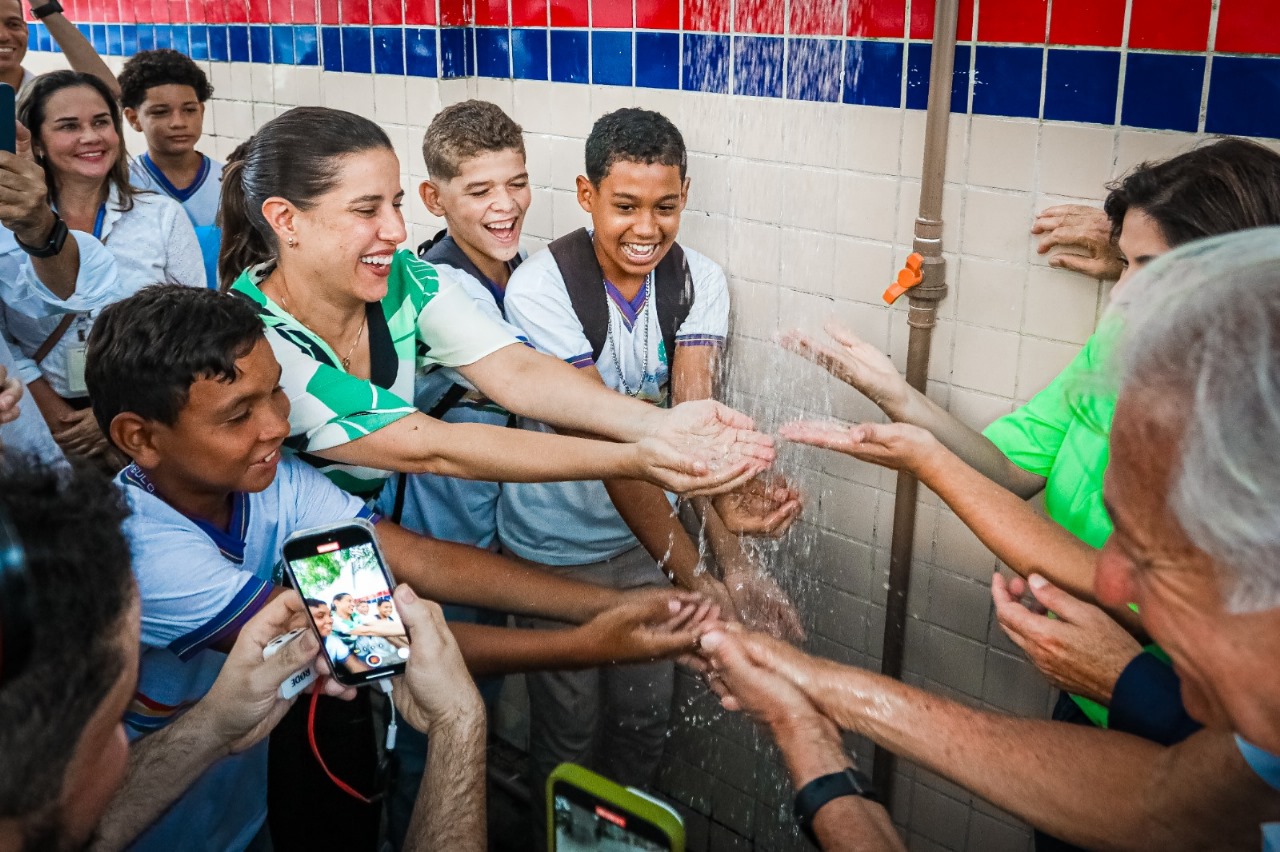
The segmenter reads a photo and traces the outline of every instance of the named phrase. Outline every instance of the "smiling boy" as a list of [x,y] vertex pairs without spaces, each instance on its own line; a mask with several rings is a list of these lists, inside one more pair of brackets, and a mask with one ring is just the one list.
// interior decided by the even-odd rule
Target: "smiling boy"
[[216,226],[224,165],[195,149],[202,136],[206,103],[214,91],[206,75],[192,59],[172,49],[156,49],[137,52],[125,64],[119,77],[124,117],[133,129],[144,134],[148,150],[131,162],[130,179],[136,187],[166,194],[181,204],[191,220],[200,241],[210,287],[216,285],[216,265],[221,235]]
[[[90,338],[87,375],[95,416],[114,444],[134,461],[117,478],[133,513],[126,524],[142,606],[142,658],[138,689],[126,721],[133,738],[158,730],[206,694],[242,624],[280,590],[278,559],[284,539],[299,529],[374,515],[359,499],[344,493],[311,466],[280,451],[288,431],[289,402],[279,386],[280,370],[255,310],[242,297],[177,286],[154,286],[104,310]],[[502,672],[544,665],[596,665],[609,660],[644,659],[693,647],[697,631],[685,624],[706,614],[691,597],[625,600],[597,587],[554,580],[477,549],[417,537],[384,520],[376,532],[393,572],[425,594],[516,611],[536,611],[589,623],[560,636],[466,625],[454,628],[470,668]],[[136,845],[136,849],[244,848],[262,827],[266,814],[266,743],[215,763]]]

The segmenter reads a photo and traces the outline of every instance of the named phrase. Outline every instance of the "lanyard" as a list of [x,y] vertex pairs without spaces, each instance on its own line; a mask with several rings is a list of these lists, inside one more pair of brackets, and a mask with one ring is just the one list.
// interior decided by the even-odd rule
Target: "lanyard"
[[99,207],[95,221],[93,232],[94,238],[105,243],[102,237],[102,231],[104,226],[106,213],[106,206],[105,203]]

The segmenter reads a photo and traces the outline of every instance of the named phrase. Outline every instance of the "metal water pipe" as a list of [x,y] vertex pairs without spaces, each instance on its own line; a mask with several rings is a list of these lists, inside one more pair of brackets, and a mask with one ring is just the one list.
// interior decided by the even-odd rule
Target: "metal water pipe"
[[[942,238],[942,208],[958,15],[958,0],[936,0],[919,211],[915,222],[913,253],[897,282],[884,296],[890,303],[905,293],[909,301],[906,382],[918,391],[925,393],[931,344],[938,304],[947,294]],[[907,605],[916,521],[918,483],[915,477],[902,471],[897,476],[881,672],[896,679],[901,679],[905,644]],[[892,792],[896,756],[879,746],[875,749],[873,782],[888,802]]]

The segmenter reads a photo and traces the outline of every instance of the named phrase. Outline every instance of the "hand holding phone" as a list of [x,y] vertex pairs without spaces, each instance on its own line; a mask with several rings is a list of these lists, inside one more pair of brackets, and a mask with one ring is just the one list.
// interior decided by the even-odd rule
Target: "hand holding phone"
[[[287,700],[295,697],[318,679],[318,669],[314,660],[303,668],[295,672],[285,681],[280,685],[279,694],[281,698]],[[306,632],[306,628],[296,628],[288,633],[282,634],[271,641],[263,650],[263,659],[267,660]]]
[[419,598],[409,587],[402,585],[394,592],[394,601],[410,635],[413,649],[403,681],[393,694],[397,707],[408,724],[425,733],[430,733],[441,722],[455,721],[484,723],[483,704],[452,633],[445,623],[440,607],[432,601]]
[[321,644],[334,679],[344,686],[361,686],[383,678],[403,674],[409,654],[406,631],[393,604],[386,608],[394,583],[379,548],[373,526],[366,521],[357,519],[293,534],[283,546],[285,570],[303,598],[312,627]]

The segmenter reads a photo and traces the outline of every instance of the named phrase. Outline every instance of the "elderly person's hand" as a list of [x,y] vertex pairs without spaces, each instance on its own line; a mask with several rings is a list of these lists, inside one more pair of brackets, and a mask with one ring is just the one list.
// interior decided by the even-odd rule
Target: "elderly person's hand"
[[[17,419],[20,413],[20,400],[24,391],[24,387],[21,381],[15,376],[9,376],[7,370],[4,366],[0,366],[0,425],[11,422]],[[0,341],[0,346],[6,345]]]
[[1102,210],[1084,205],[1066,204],[1047,208],[1038,215],[1033,224],[1032,233],[1040,236],[1037,246],[1038,253],[1045,254],[1056,248],[1062,248],[1048,259],[1051,266],[1078,272],[1100,280],[1113,281],[1118,280],[1124,269],[1118,249],[1113,241],[1110,221]]
[[[1142,649],[1138,642],[1102,609],[1082,601],[1034,574],[1025,582],[1020,577],[1007,582],[998,572],[992,579],[992,594],[999,623],[1010,639],[1022,649],[1045,677],[1057,688],[1109,705],[1114,687],[1124,669]],[[1029,590],[1037,605],[1034,610],[1024,605],[1021,600]],[[1039,608],[1050,611],[1057,617],[1050,617]]]
[[834,724],[819,712],[801,690],[785,677],[761,665],[750,656],[750,647],[756,636],[738,625],[727,625],[722,628],[711,630],[701,638],[700,649],[709,666],[708,680],[726,709],[745,712],[758,722],[768,727],[777,736],[784,736],[802,729],[821,737],[838,733]]
[[56,219],[49,202],[44,170],[35,161],[32,153],[31,134],[20,122],[17,126],[17,140],[16,153],[0,151],[0,223],[11,230],[19,240],[28,245],[42,246],[49,237]]
[[[289,677],[309,664],[317,665],[327,675],[327,665],[314,632],[308,628],[268,659],[263,660],[263,649],[276,637],[307,624],[303,601],[295,591],[285,591],[274,598],[249,620],[241,630],[215,682],[208,693],[190,712],[205,718],[203,724],[217,735],[231,753],[242,752],[259,742],[270,733],[293,703],[295,699],[281,699],[279,688]],[[325,677],[323,688],[327,694],[347,698],[354,697],[355,691]]]
[[394,591],[395,607],[409,635],[410,651],[406,671],[399,688],[392,693],[396,706],[408,724],[421,732],[429,733],[438,726],[483,721],[485,709],[455,640],[445,623],[440,606],[432,601],[420,598],[407,585],[401,584]]
[[831,345],[797,329],[783,333],[778,339],[779,344],[786,350],[802,356],[827,370],[832,375],[861,392],[893,419],[898,419],[910,396],[910,387],[886,354],[859,338],[849,330],[835,323],[828,323],[824,328],[836,345]]
[[897,470],[903,470],[919,475],[924,466],[945,450],[940,441],[926,429],[906,423],[877,424],[873,423],[847,424],[828,421],[796,421],[782,426],[778,433],[786,440],[837,451],[861,460]]

